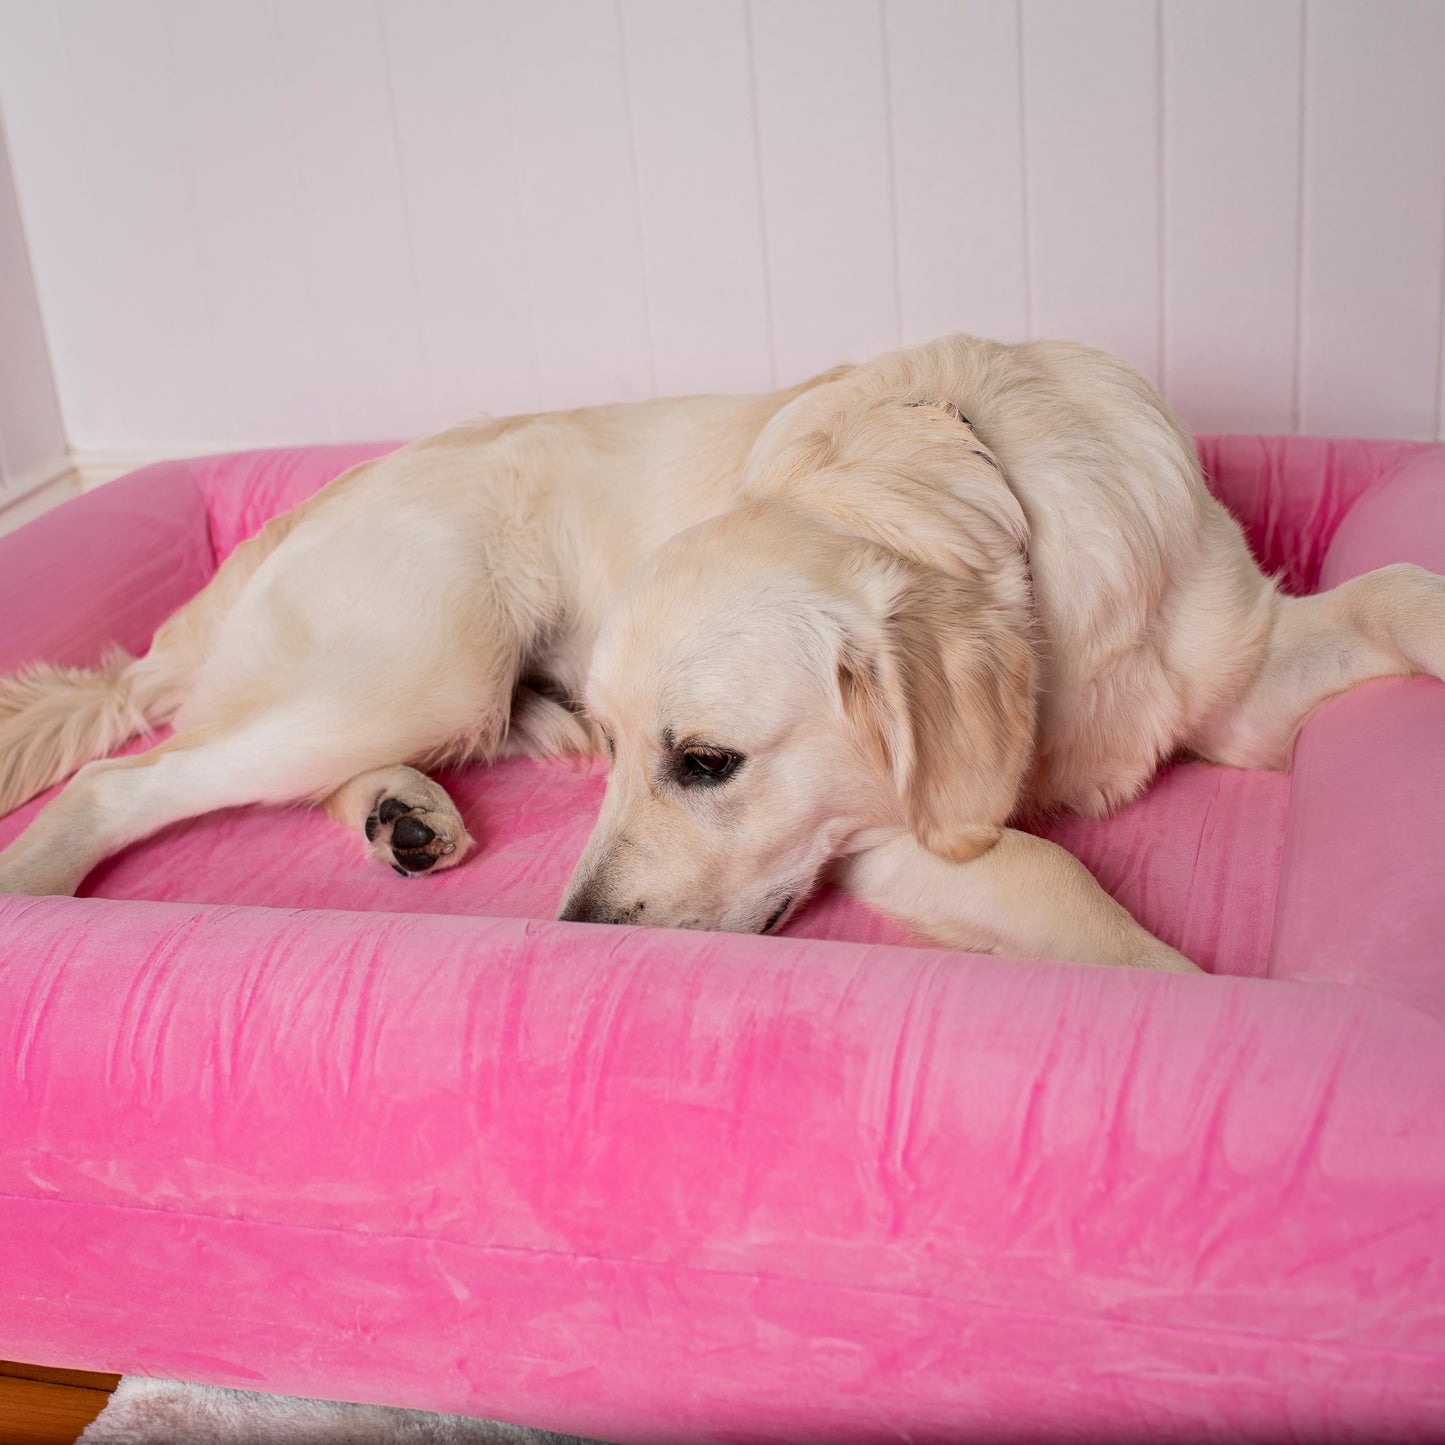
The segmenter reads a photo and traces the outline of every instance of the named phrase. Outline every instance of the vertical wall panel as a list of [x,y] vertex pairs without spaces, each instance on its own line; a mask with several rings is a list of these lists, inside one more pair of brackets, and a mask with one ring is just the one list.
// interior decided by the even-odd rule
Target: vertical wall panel
[[625,0],[621,6],[631,123],[648,283],[649,318],[658,390],[676,392],[760,389],[772,382],[772,341],[753,112],[746,1]]
[[423,344],[428,364],[427,426],[432,429],[479,410],[502,414],[536,409],[545,404],[538,374],[530,269],[520,221],[520,197],[509,100],[506,36],[498,3],[455,4],[453,0],[385,0],[388,63],[400,147]]
[[[17,215],[32,269],[46,339],[56,371],[60,361],[70,362],[65,343],[75,332],[73,317],[80,308],[74,290],[85,286],[81,274],[90,243],[85,233],[86,212],[78,179],[81,123],[68,99],[68,79],[54,0],[0,0],[0,118]],[[63,383],[57,376],[57,390],[69,404],[75,390],[73,368],[67,364]]]
[[227,0],[169,0],[165,8],[182,149],[198,237],[209,280],[209,303],[214,320],[216,377],[224,399],[227,444],[258,440],[275,444],[310,441],[336,431],[317,382],[337,358],[323,343],[317,313],[318,285],[304,220],[310,204],[309,179],[297,159],[298,123],[291,92],[284,82],[282,38],[272,6],[236,6]]
[[1165,182],[1164,391],[1168,398],[1197,430],[1252,431],[1276,429],[1293,414],[1296,364],[1300,138],[1301,0],[1259,5],[1256,0],[1170,0],[1164,8]]
[[1027,174],[1033,332],[1040,336],[1068,336],[1114,351],[1157,380],[1160,372],[1159,94],[1156,7],[1152,0],[1023,0],[1025,163]]
[[317,331],[318,388],[335,434],[346,438],[404,434],[420,429],[431,384],[425,369],[417,319],[416,280],[405,213],[379,9],[348,0],[288,0],[278,5],[282,66],[278,77],[283,111],[294,118],[293,163],[297,169],[306,271],[313,289]]
[[99,281],[92,258],[95,221],[87,206],[81,169],[82,121],[69,99],[69,79],[54,0],[0,0],[0,99],[18,214],[29,258],[67,442],[83,432],[87,364],[91,362],[86,323],[90,293]]
[[47,347],[10,168],[3,126],[0,122],[0,504],[50,480],[63,469],[68,449],[58,408]]
[[897,205],[897,241],[903,342],[911,344],[957,329],[1008,340],[1022,340],[1028,335],[1027,250],[1024,221],[1019,45],[1016,6],[996,0],[887,0],[885,12]]
[[508,98],[515,136],[523,232],[543,394],[550,406],[637,398],[653,392],[653,369],[647,329],[647,305],[619,22],[614,7],[583,0],[530,0],[529,4],[503,6],[508,37]]
[[878,0],[760,0],[750,6],[767,241],[779,382],[791,382],[842,360],[858,359],[899,344],[889,120],[881,16]]
[[210,280],[196,230],[164,16],[156,0],[118,6],[99,0],[63,0],[59,8],[63,47],[70,75],[69,96],[83,123],[80,162],[91,212],[86,225],[92,251],[103,234],[109,275],[88,269],[87,311],[74,318],[80,332],[69,340],[68,355],[83,368],[87,421],[96,431],[71,437],[79,446],[106,436],[122,449],[142,449],[157,431],[172,430],[179,445],[210,447],[228,436],[218,366]]
[[1306,25],[1304,236],[1301,336],[1300,414],[1306,431],[1426,436],[1433,431],[1439,395],[1441,254],[1445,244],[1445,9],[1435,0],[1396,0],[1389,5],[1360,0],[1311,0]]
[[97,0],[69,0],[61,5],[10,4],[3,13],[0,68],[17,184],[70,442],[75,446],[144,449],[162,438],[178,446],[213,446],[226,433],[210,312],[210,286],[195,232],[169,68],[168,43],[159,6],[147,0],[120,8]]

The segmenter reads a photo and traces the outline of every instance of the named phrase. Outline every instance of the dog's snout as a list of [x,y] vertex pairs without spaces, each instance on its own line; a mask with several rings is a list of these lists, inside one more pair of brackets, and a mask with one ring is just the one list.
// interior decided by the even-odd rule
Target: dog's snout
[[593,922],[602,921],[598,915],[599,900],[595,891],[587,885],[573,890],[565,899],[557,915],[558,921],[583,922]]
[[621,925],[644,923],[647,905],[645,899],[620,904],[590,882],[575,890],[565,899],[557,916],[559,921],[606,923]]

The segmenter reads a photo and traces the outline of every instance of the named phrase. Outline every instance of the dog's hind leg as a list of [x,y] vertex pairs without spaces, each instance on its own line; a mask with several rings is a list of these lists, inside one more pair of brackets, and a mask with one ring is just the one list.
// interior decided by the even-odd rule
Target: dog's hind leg
[[322,806],[333,819],[364,837],[367,856],[385,863],[404,876],[450,868],[462,860],[474,842],[450,797],[440,785],[411,766],[398,765],[364,772],[352,778],[324,799]]
[[181,732],[146,753],[88,763],[0,856],[0,893],[72,894],[90,870],[105,857],[171,823],[225,807],[296,802],[330,795],[348,778],[374,764],[355,739],[345,751],[338,751],[333,732],[304,708],[269,709],[226,727]]
[[1185,745],[1209,761],[1240,767],[1285,769],[1295,733],[1309,712],[1322,701],[1375,677],[1426,674],[1445,679],[1445,578],[1403,562],[1362,575],[1329,591],[1309,597],[1276,596],[1274,617],[1260,662],[1239,703],[1188,740]]

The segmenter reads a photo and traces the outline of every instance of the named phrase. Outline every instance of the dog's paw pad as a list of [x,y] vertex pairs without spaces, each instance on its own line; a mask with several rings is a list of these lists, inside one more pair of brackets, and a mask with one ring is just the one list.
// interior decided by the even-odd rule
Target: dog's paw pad
[[458,839],[465,839],[465,833],[458,818],[449,819],[441,812],[409,804],[393,795],[380,798],[365,822],[365,833],[373,854],[389,864],[399,875],[408,876],[429,870],[457,853]]
[[377,816],[381,824],[393,823],[399,818],[415,811],[414,806],[407,804],[397,797],[383,797],[378,804]]
[[413,814],[403,814],[395,819],[392,830],[392,846],[405,851],[415,851],[422,850],[436,838],[434,831]]

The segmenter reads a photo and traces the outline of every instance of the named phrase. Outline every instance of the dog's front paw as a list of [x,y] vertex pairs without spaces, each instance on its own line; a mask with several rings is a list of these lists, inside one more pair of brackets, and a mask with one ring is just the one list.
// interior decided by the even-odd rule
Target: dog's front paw
[[458,813],[441,789],[436,788],[437,797],[410,798],[384,793],[378,796],[365,823],[369,855],[386,863],[403,876],[451,867],[461,860],[472,841]]

